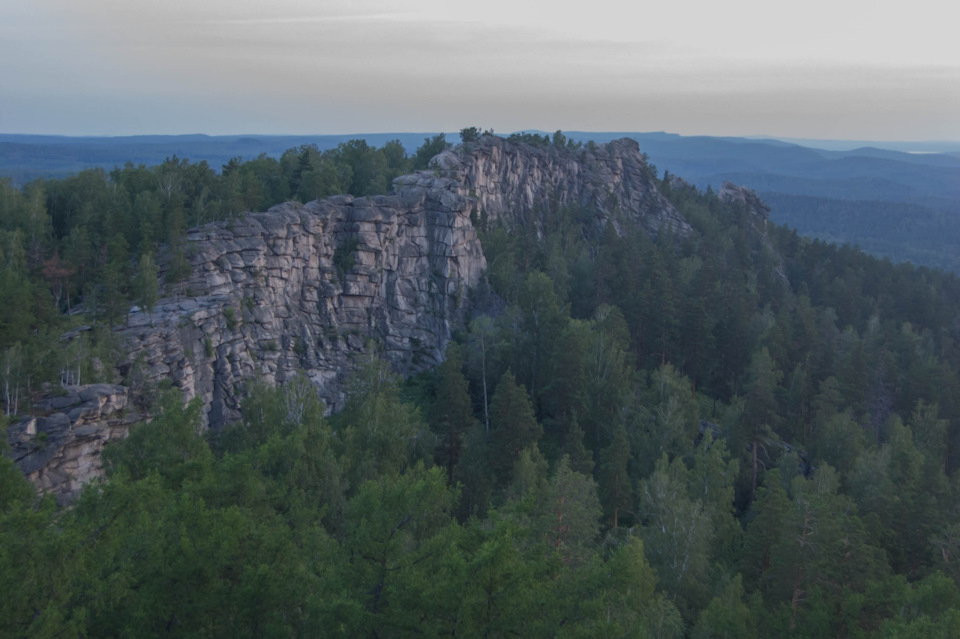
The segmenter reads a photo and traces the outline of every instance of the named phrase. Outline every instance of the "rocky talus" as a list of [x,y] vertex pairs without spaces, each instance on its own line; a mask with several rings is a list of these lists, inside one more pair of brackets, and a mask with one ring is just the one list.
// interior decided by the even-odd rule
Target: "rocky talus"
[[[173,296],[161,300],[150,314],[135,309],[119,332],[129,353],[116,376],[128,386],[71,388],[61,399],[47,398],[35,407],[36,415],[11,428],[12,455],[41,489],[54,491],[62,501],[69,501],[83,483],[100,474],[99,452],[105,441],[125,435],[132,418],[123,416],[128,398],[167,382],[181,390],[186,400],[201,396],[207,425],[215,428],[237,417],[245,382],[257,377],[279,384],[302,371],[310,378],[331,411],[343,405],[342,383],[363,357],[376,350],[404,376],[438,365],[453,331],[464,319],[469,291],[482,280],[486,264],[472,219],[498,219],[511,226],[536,223],[558,207],[586,207],[594,211],[598,229],[608,220],[620,226],[630,220],[654,235],[667,226],[680,236],[690,230],[683,218],[657,190],[637,143],[629,139],[577,150],[515,145],[490,136],[435,157],[429,170],[396,178],[393,195],[366,197],[338,196],[306,204],[290,203],[191,230],[185,247],[192,271]],[[99,415],[87,407],[91,393],[98,393]]]

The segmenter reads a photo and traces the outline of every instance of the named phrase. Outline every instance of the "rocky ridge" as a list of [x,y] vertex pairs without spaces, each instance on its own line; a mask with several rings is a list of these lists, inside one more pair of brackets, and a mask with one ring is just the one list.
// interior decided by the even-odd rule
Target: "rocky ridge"
[[[499,220],[510,226],[533,224],[558,206],[588,207],[595,212],[597,229],[610,220],[619,228],[628,220],[655,234],[668,227],[681,236],[691,229],[657,187],[635,140],[623,140],[577,150],[517,145],[487,135],[476,142],[439,154],[429,169],[395,179],[393,195],[366,197],[338,196],[306,204],[290,203],[194,229],[188,234],[186,251],[192,271],[175,296],[161,300],[150,314],[134,308],[120,332],[129,352],[117,375],[128,385],[114,388],[95,419],[92,412],[77,421],[52,404],[39,403],[33,427],[26,419],[11,430],[12,455],[43,490],[53,490],[62,501],[69,501],[83,483],[100,474],[99,451],[105,441],[125,435],[129,420],[118,416],[130,397],[170,382],[188,399],[202,397],[206,423],[214,429],[236,418],[245,382],[260,377],[279,384],[302,372],[310,378],[331,411],[343,406],[342,383],[365,354],[377,349],[401,375],[416,373],[438,364],[455,327],[464,321],[469,291],[482,281],[486,265],[473,219]],[[36,454],[38,433],[56,430],[56,437],[45,436],[42,456]],[[82,386],[67,392],[80,398],[99,392]]]
[[[547,146],[513,145],[493,136],[484,136],[479,141],[439,154],[432,162],[436,174],[454,182],[449,185],[458,196],[476,202],[476,212],[511,225],[539,223],[538,216],[563,207],[580,207],[594,210],[598,230],[610,219],[619,229],[625,218],[637,223],[653,236],[668,227],[677,235],[686,235],[691,229],[680,213],[655,187],[653,174],[635,140],[625,138],[602,145],[591,145],[575,150]],[[395,186],[401,189],[411,187],[430,188],[432,176],[426,171],[395,180]]]

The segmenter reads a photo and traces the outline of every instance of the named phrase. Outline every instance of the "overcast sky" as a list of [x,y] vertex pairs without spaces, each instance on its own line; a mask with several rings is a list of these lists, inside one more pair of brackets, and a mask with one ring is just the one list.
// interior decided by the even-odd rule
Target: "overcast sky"
[[788,3],[765,0],[659,0],[653,3],[594,0],[535,2],[500,0],[464,3],[453,0],[336,0],[0,0],[0,132],[108,135],[198,133],[306,134],[456,130],[473,124],[505,133],[518,130],[668,131],[688,135],[768,135],[790,137],[893,140],[960,139],[960,41],[944,0],[808,0]]

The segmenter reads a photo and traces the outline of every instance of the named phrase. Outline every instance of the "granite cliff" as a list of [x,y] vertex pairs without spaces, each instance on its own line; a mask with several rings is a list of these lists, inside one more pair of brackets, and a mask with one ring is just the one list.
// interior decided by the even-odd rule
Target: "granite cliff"
[[658,189],[635,140],[623,140],[576,150],[515,144],[487,136],[436,156],[429,169],[395,179],[393,195],[366,197],[338,196],[306,204],[290,203],[195,229],[188,234],[186,252],[192,269],[176,296],[161,300],[151,313],[133,310],[119,331],[129,353],[116,375],[127,387],[71,388],[60,402],[44,400],[36,408],[37,416],[11,429],[12,455],[38,485],[68,502],[84,482],[100,474],[99,451],[106,440],[124,436],[131,420],[119,415],[130,398],[169,380],[188,399],[201,396],[207,425],[215,428],[237,417],[244,384],[257,376],[279,384],[302,371],[311,379],[331,411],[343,406],[342,383],[364,354],[376,349],[403,375],[438,365],[454,328],[465,319],[470,291],[483,281],[486,263],[473,220],[498,220],[511,227],[534,223],[557,207],[576,206],[594,210],[597,230],[609,220],[617,226],[633,223],[655,235],[668,226],[677,235],[687,234],[690,227]]

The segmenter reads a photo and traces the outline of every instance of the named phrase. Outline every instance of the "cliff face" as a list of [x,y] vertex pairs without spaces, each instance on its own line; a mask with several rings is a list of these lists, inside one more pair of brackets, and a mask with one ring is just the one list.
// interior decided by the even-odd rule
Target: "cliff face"
[[122,333],[131,345],[126,375],[149,385],[170,377],[188,399],[200,395],[210,424],[215,427],[235,418],[243,383],[257,375],[280,384],[302,370],[311,378],[332,411],[342,406],[340,383],[373,338],[382,344],[382,355],[405,375],[438,363],[454,324],[460,319],[468,289],[478,282],[486,265],[464,201],[443,197],[447,190],[410,189],[399,195],[358,198],[342,196],[304,205],[289,202],[264,213],[249,214],[232,224],[219,223],[196,230],[188,236],[192,276],[183,286],[187,297],[162,303],[151,315],[134,313]]
[[[608,218],[618,225],[629,219],[654,235],[667,226],[682,236],[690,227],[655,187],[636,142],[629,139],[578,151],[510,144],[498,138],[484,137],[479,141],[436,156],[432,169],[396,179],[395,195],[364,198],[339,196],[307,204],[289,203],[230,222],[211,224],[189,232],[186,251],[192,270],[176,298],[163,299],[150,314],[132,311],[120,333],[128,346],[128,357],[119,372],[130,386],[131,396],[169,380],[189,398],[202,397],[206,422],[214,429],[236,417],[245,382],[258,376],[279,384],[301,371],[310,377],[330,410],[343,406],[342,384],[364,353],[376,348],[403,375],[438,365],[454,328],[463,321],[468,291],[480,282],[487,265],[470,215],[498,219],[511,226],[536,223],[539,216],[566,205],[593,208],[599,229]],[[100,474],[99,447],[110,438],[123,436],[127,426],[110,412],[79,424],[59,418],[56,438],[46,437],[43,456],[30,453],[37,430],[23,422],[11,439],[14,454],[29,475],[54,479],[37,483],[69,500],[82,483]],[[89,445],[69,463],[56,450],[68,449],[81,437]],[[51,418],[52,406],[40,405],[37,410]]]
[[[564,207],[581,207],[595,210],[598,229],[609,219],[619,226],[618,215],[637,223],[654,236],[667,227],[679,235],[687,234],[691,228],[673,206],[655,187],[650,171],[636,141],[631,139],[622,139],[602,145],[574,150],[508,144],[499,138],[487,136],[474,143],[438,155],[433,161],[439,174],[454,180],[453,189],[459,197],[475,201],[477,212],[513,225],[537,223],[536,216]],[[400,190],[412,186],[426,186],[425,172],[396,179],[395,184]]]
[[764,227],[769,218],[770,207],[764,202],[760,198],[754,191],[727,181],[724,181],[717,197],[722,201],[744,207],[746,211],[761,221]]

